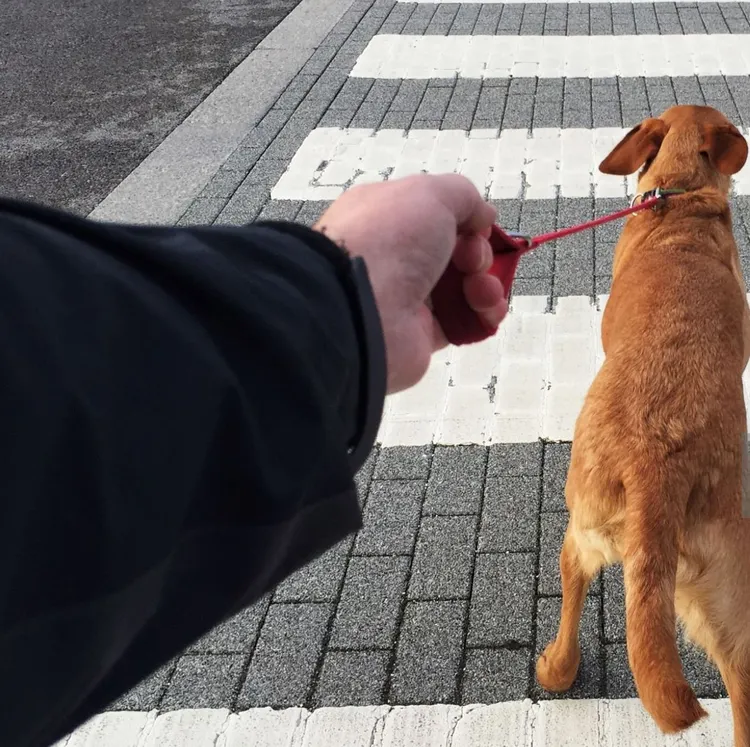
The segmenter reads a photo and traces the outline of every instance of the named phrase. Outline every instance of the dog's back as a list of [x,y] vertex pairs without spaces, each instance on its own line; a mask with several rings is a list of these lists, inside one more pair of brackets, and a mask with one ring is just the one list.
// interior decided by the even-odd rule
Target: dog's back
[[[716,659],[727,681],[731,659],[750,665],[750,631],[744,631],[750,610],[750,532],[741,517],[743,451],[745,447],[746,416],[741,376],[750,352],[750,318],[728,206],[726,173],[734,173],[745,161],[748,146],[732,126],[724,142],[704,159],[699,150],[701,131],[723,126],[721,114],[696,107],[678,107],[657,123],[630,159],[617,148],[601,166],[612,173],[630,173],[646,162],[638,188],[683,187],[687,193],[670,199],[665,208],[629,219],[616,249],[612,290],[601,325],[606,360],[590,389],[576,425],[566,496],[571,516],[561,559],[563,582],[563,619],[566,615],[565,574],[589,579],[604,565],[622,560],[625,574],[628,655],[639,695],[659,726],[668,733],[685,729],[705,714],[684,676],[675,639],[675,603],[692,636]],[[555,686],[554,658],[559,660],[567,623],[563,620],[557,640],[539,661],[538,676]],[[581,584],[567,582],[575,597]]]

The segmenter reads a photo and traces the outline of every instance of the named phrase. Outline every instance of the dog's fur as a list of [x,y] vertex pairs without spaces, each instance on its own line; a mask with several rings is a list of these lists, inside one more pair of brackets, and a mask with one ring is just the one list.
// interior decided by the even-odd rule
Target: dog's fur
[[578,628],[589,581],[603,566],[621,561],[624,565],[628,656],[639,696],[661,730],[670,734],[687,728],[706,714],[683,674],[676,641],[676,613],[689,639],[703,648],[719,668],[731,700],[736,746],[750,747],[750,518],[742,518],[742,472],[746,417],[741,376],[750,356],[750,314],[727,202],[731,176],[744,166],[749,147],[739,131],[720,113],[709,107],[677,106],[631,130],[600,165],[602,173],[624,175],[639,171],[639,193],[658,187],[688,190],[655,209],[629,216],[615,250],[612,289],[603,317],[601,334],[606,358],[586,397],[576,424],[565,494],[570,516],[560,560],[563,596],[559,633],[537,661],[537,681],[549,691],[566,691],[574,682],[580,662]]

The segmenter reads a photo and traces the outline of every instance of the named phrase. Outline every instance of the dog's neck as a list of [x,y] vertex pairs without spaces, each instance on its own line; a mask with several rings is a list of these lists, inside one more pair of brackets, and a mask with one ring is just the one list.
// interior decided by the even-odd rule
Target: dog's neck
[[[659,179],[660,184],[644,183],[639,183],[638,187],[639,191],[633,200],[637,203],[636,198],[646,198],[655,194],[659,189],[665,193],[665,198],[651,210],[645,212],[658,216],[665,216],[674,211],[682,213],[687,209],[693,217],[712,218],[729,213],[729,195],[715,185],[706,185],[695,188],[681,186],[677,180],[667,179]],[[638,217],[642,213],[636,213],[633,218]]]

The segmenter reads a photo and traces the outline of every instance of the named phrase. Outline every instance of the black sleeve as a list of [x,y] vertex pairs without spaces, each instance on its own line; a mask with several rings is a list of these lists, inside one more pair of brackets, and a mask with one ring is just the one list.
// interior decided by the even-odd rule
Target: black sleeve
[[45,747],[102,708],[222,620],[261,597],[286,576],[361,526],[353,475],[374,443],[385,394],[385,363],[382,334],[363,263],[352,261],[322,235],[293,224],[259,224],[249,227],[156,228],[102,224],[19,202],[0,201],[0,687],[0,743],[5,747]]

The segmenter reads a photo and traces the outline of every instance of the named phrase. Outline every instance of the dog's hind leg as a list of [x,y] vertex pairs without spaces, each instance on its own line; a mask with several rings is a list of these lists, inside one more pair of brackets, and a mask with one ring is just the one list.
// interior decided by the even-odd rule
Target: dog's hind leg
[[560,557],[560,569],[562,585],[562,608],[560,624],[556,640],[547,646],[537,662],[536,671],[537,680],[544,689],[554,692],[561,692],[570,688],[576,678],[580,662],[579,627],[586,596],[591,580],[604,563],[599,564],[587,555],[585,564],[571,523],[568,524]]
[[747,665],[741,666],[723,660],[719,657],[718,665],[728,694],[732,710],[734,733],[734,747],[750,747],[750,669]]

